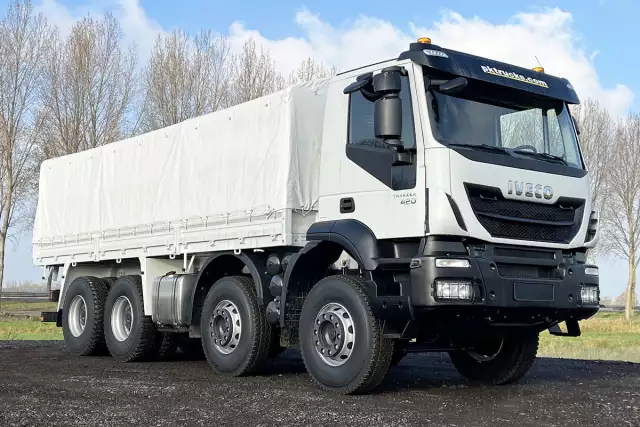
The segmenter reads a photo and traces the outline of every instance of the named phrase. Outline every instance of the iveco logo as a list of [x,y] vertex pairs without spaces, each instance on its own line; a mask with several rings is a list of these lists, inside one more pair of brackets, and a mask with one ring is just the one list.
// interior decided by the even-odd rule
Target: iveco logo
[[551,186],[544,186],[539,184],[527,183],[520,181],[514,181],[508,180],[508,194],[514,194],[519,196],[523,195],[527,197],[531,197],[542,198],[549,200],[553,198],[553,190]]

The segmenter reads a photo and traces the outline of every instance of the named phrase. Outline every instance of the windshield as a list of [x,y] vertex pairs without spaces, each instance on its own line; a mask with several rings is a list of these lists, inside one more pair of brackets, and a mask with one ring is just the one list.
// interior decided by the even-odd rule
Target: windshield
[[507,153],[526,156],[543,161],[562,162],[571,167],[582,168],[576,135],[568,110],[564,102],[537,98],[523,99],[522,95],[497,86],[472,87],[471,84],[461,92],[454,95],[442,93],[433,88],[428,89],[427,100],[432,112],[430,116],[434,137],[443,144],[452,144],[482,148],[506,148]]

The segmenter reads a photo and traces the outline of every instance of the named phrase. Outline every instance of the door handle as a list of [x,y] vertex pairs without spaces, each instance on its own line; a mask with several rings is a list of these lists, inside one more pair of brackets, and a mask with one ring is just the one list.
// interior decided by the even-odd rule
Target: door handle
[[355,211],[355,203],[353,198],[349,197],[350,198],[342,198],[340,201],[340,213],[351,213]]

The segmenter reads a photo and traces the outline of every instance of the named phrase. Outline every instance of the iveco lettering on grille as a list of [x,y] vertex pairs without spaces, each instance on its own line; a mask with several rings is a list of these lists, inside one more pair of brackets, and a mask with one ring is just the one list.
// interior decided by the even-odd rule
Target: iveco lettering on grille
[[521,181],[516,181],[508,180],[508,194],[514,194],[520,196],[524,194],[524,196],[529,197],[544,198],[548,200],[552,199],[553,195],[553,190],[551,186],[544,186],[540,184],[528,183]]

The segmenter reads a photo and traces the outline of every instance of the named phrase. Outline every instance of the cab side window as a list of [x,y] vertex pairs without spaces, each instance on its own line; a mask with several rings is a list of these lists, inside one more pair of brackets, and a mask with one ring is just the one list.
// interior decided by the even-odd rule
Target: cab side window
[[[394,153],[392,147],[380,139],[376,138],[374,130],[374,102],[366,98],[360,91],[350,94],[349,107],[349,117],[347,151],[347,157],[393,190],[404,190],[414,188],[416,183],[416,164],[415,159],[412,165],[393,166]],[[408,76],[403,76],[400,96],[402,104],[402,141],[405,149],[415,150],[415,130],[409,85],[409,80]]]

